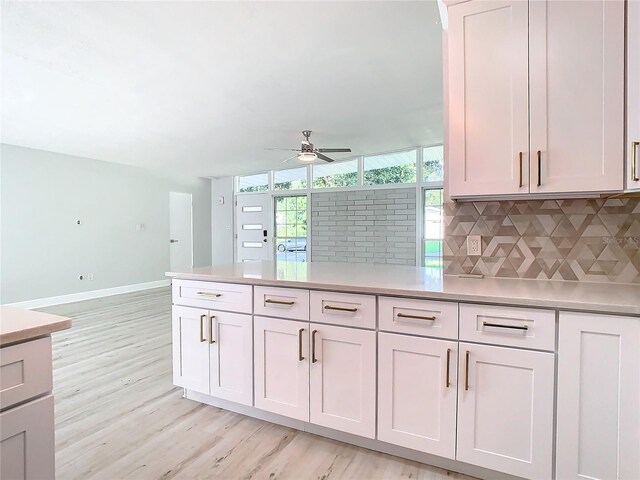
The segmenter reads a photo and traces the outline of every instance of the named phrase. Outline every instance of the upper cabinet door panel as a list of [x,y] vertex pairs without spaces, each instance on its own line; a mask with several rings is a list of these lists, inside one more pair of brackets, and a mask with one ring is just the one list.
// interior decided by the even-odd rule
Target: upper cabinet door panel
[[504,194],[529,193],[528,152],[528,1],[479,1],[455,5],[449,9],[449,149],[447,159],[449,163],[449,185],[451,197]]
[[623,186],[624,78],[624,2],[620,0],[586,1],[530,1],[530,38],[531,192],[543,192],[554,193],[622,190]]
[[627,160],[627,188],[631,190],[640,190],[640,1],[628,1],[627,6],[627,140],[626,144]]

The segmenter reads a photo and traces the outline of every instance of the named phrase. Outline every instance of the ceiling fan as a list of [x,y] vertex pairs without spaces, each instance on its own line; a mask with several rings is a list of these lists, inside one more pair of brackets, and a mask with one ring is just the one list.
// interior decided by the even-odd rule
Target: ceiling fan
[[271,150],[294,151],[298,153],[284,160],[283,163],[296,158],[301,161],[310,162],[320,159],[326,162],[333,162],[334,160],[323,153],[344,153],[351,152],[351,148],[315,148],[313,144],[310,142],[309,138],[312,132],[311,130],[303,130],[302,133],[306,140],[302,140],[300,149],[290,149],[268,148],[264,150]]

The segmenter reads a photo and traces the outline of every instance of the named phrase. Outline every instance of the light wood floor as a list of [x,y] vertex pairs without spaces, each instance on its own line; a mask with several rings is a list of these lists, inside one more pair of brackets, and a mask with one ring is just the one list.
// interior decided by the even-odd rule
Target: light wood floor
[[167,479],[171,478],[264,479],[391,479],[400,478],[423,479],[470,479],[465,476],[338,442],[236,414],[181,398],[182,390],[172,386],[171,370],[170,291],[164,288],[46,308],[41,310],[73,317],[73,328],[53,335],[53,362],[56,417],[56,468],[58,480],[77,479]]

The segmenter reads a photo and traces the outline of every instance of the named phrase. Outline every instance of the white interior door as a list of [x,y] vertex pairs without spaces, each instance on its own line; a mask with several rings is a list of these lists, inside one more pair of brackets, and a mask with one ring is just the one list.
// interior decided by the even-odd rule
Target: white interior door
[[179,271],[193,268],[193,251],[192,228],[192,195],[190,194],[175,192],[170,192],[170,265],[171,271]]
[[236,195],[236,262],[263,260],[273,260],[274,254],[271,229],[272,221],[271,196],[267,194]]

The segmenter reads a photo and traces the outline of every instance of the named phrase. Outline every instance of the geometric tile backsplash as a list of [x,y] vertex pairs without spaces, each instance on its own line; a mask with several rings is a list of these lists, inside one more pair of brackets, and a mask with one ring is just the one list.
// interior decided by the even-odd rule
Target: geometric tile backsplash
[[[618,198],[614,199],[587,199],[444,203],[444,240],[443,251],[445,274],[471,273],[494,277],[503,277],[604,282],[640,283],[640,198]],[[482,235],[482,256],[466,256],[466,237],[473,234]]]

